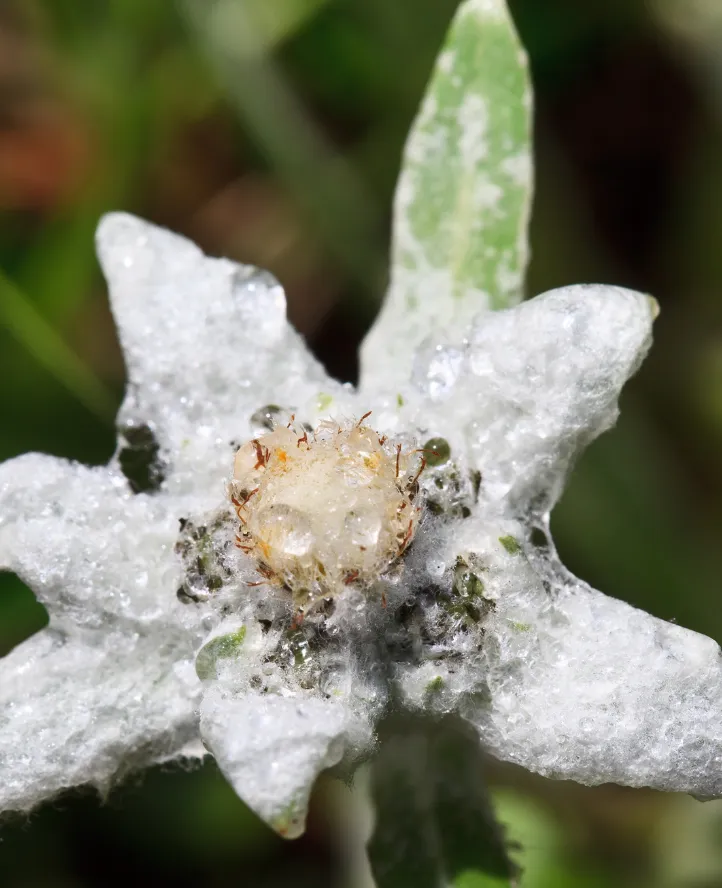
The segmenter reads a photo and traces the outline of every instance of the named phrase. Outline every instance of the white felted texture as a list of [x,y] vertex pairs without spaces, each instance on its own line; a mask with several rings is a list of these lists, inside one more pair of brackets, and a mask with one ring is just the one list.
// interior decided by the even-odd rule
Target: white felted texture
[[143,494],[132,496],[124,477],[114,469],[92,468],[41,454],[28,454],[0,465],[0,568],[14,570],[33,590],[51,614],[52,627],[106,629],[109,620],[173,626],[185,612],[177,602],[159,600],[158,588],[175,588],[180,580],[180,566],[172,551],[179,525],[166,499]]
[[220,655],[206,679],[200,722],[202,740],[240,796],[279,833],[291,839],[303,831],[311,788],[320,772],[343,761],[348,766],[369,755],[374,745],[374,726],[387,704],[385,683],[379,678],[377,665],[367,659],[373,640],[361,613],[350,612],[339,627],[338,615],[324,623],[329,638],[326,646],[299,647],[300,631],[263,629],[257,619],[266,602],[260,596],[235,618],[229,618],[218,626],[206,649],[242,628],[238,648],[228,656]]
[[133,495],[115,459],[108,468],[89,468],[36,453],[0,465],[0,568],[14,571],[30,586],[50,613],[50,627],[16,649],[0,663],[0,809],[28,810],[61,789],[88,782],[106,790],[115,777],[135,768],[200,749],[198,715],[202,687],[193,667],[194,655],[219,617],[202,605],[183,606],[175,596],[184,572],[174,546],[179,536],[179,519],[224,504],[224,488],[234,452],[230,441],[250,436],[250,414],[267,404],[279,402],[292,409],[304,399],[341,389],[324,374],[286,322],[283,293],[269,275],[222,260],[206,259],[191,242],[129,216],[117,214],[104,218],[97,237],[131,380],[119,424],[149,424],[160,445],[166,480],[159,492]]
[[298,334],[286,323],[284,291],[269,273],[223,259],[209,259],[190,241],[125,214],[111,214],[101,222],[98,233],[98,255],[110,285],[110,299],[126,361],[129,383],[119,420],[121,424],[150,424],[173,468],[167,482],[174,492],[198,494],[202,487],[209,493],[207,508],[213,507],[228,469],[228,457],[232,442],[243,442],[253,435],[251,415],[264,405],[273,404],[306,413],[321,393],[343,398],[341,386],[330,379],[306,349]]
[[402,408],[396,407],[400,382],[389,381],[383,399],[391,416],[390,427],[412,423],[432,434],[447,437],[457,453],[463,452],[467,462],[483,473],[487,496],[509,501],[504,508],[519,508],[541,493],[547,506],[556,500],[573,456],[614,422],[617,415],[617,400],[624,382],[636,371],[651,342],[651,324],[656,308],[652,300],[632,291],[613,286],[579,285],[552,291],[509,310],[481,314],[463,338],[449,339],[443,329],[433,331],[416,355],[411,391]]
[[89,783],[104,793],[114,781],[135,769],[179,757],[198,756],[198,729],[196,712],[199,687],[190,659],[193,650],[168,634],[164,640],[117,632],[63,635],[47,629],[19,646],[3,660],[0,676],[0,810],[29,811],[43,800],[66,788]]
[[27,810],[60,789],[88,782],[105,789],[117,773],[180,754],[188,744],[198,740],[196,710],[201,692],[193,670],[193,652],[204,635],[200,613],[185,610],[174,595],[181,572],[172,551],[178,520],[162,501],[145,495],[132,496],[123,477],[104,469],[93,469],[43,455],[29,454],[0,465],[0,568],[14,570],[35,592],[50,614],[50,627],[12,651],[0,667],[0,807]]
[[[416,356],[413,378],[384,378],[383,390],[364,388],[357,394],[329,380],[285,321],[283,293],[269,275],[222,260],[208,259],[185,240],[122,214],[103,221],[98,242],[131,379],[120,419],[121,448],[108,467],[93,469],[35,454],[0,465],[0,568],[17,572],[50,611],[50,627],[0,661],[0,808],[27,810],[65,787],[89,782],[104,790],[132,767],[181,756],[203,739],[240,795],[287,836],[301,830],[313,780],[328,765],[351,765],[373,750],[374,726],[389,704],[459,713],[475,725],[490,752],[548,775],[686,790],[705,797],[722,794],[719,649],[712,641],[644,614],[585,587],[560,566],[548,535],[547,515],[580,448],[615,421],[619,390],[647,352],[653,311],[648,298],[616,287],[579,287],[556,291],[508,311],[483,316],[460,338],[434,329]],[[408,553],[360,586],[344,581],[330,606],[322,602],[300,622],[289,593],[259,576],[260,560],[232,545],[239,523],[226,494],[237,447],[268,431],[269,404],[302,425],[332,415],[347,429],[370,409],[366,425],[403,443],[405,455],[434,436],[449,441],[451,457],[423,474],[417,505],[427,503]],[[124,475],[123,445],[138,428],[159,444],[157,474],[147,492],[134,493]],[[291,481],[283,496],[300,510],[314,506]],[[333,535],[346,511],[329,509],[324,521]]]
[[[473,517],[447,544],[447,561],[461,553],[478,564],[485,597],[495,605],[483,623],[484,633],[458,633],[447,638],[443,654],[414,669],[402,666],[396,674],[402,694],[411,708],[431,706],[437,712],[457,711],[478,727],[483,744],[494,755],[550,777],[570,779],[589,784],[610,782],[688,792],[704,798],[722,796],[722,659],[718,645],[709,638],[655,618],[620,601],[612,600],[563,572],[552,549],[534,546],[526,537],[525,527],[501,520],[490,511]],[[509,552],[499,540],[512,535],[523,543],[519,551]],[[440,615],[431,608],[424,615],[431,632]],[[431,695],[427,688],[435,678],[439,687]]]
[[[201,724],[205,742],[216,758],[221,769],[241,797],[282,835],[292,838],[303,833],[311,787],[321,771],[338,763],[344,754],[348,736],[357,749],[370,746],[373,732],[368,723],[356,718],[350,705],[332,698],[322,700],[310,694],[288,696],[264,695],[253,692],[241,696],[227,695],[217,686],[210,689],[204,698],[201,714]],[[284,799],[284,806],[279,806],[278,799]]]

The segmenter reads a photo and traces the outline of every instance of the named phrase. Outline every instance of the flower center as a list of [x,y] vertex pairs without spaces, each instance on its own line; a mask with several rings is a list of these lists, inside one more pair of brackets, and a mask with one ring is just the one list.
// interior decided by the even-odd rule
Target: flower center
[[423,463],[416,450],[405,453],[401,445],[382,437],[362,422],[343,425],[324,420],[316,430],[300,432],[292,426],[278,428],[243,445],[236,453],[230,493],[240,524],[237,545],[256,560],[257,569],[263,581],[289,589],[300,608],[310,607],[317,600],[335,596],[352,584],[369,588],[407,548],[413,538],[422,509],[414,502],[418,491],[417,482]]

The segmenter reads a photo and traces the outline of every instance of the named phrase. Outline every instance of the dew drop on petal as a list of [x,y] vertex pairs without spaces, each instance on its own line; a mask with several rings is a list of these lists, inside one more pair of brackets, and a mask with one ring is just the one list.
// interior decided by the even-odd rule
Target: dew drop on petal
[[370,548],[377,545],[382,528],[383,518],[379,511],[369,508],[360,508],[353,511],[348,512],[345,519],[345,528],[348,533],[348,537],[351,544]]
[[427,463],[431,468],[445,464],[450,459],[451,451],[449,444],[444,438],[432,438],[425,443],[423,447],[424,455]]
[[256,532],[266,545],[288,556],[300,557],[307,554],[313,546],[314,538],[311,523],[308,518],[301,510],[282,504],[273,504],[258,513],[255,523]]

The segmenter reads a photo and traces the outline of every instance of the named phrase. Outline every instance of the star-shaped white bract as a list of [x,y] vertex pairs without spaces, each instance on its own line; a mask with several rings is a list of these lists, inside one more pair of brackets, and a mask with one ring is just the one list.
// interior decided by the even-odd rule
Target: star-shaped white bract
[[[392,379],[394,343],[404,329],[377,329],[365,362],[359,391],[330,380],[286,322],[283,291],[268,274],[206,256],[186,240],[120,213],[102,221],[97,242],[129,371],[128,392],[119,416],[120,450],[107,467],[91,468],[43,455],[27,455],[0,465],[0,568],[17,572],[49,610],[50,625],[0,662],[0,808],[25,811],[65,788],[90,783],[103,790],[132,768],[211,751],[243,800],[286,836],[301,832],[311,786],[320,771],[338,764],[347,769],[373,752],[376,722],[392,708],[458,713],[475,725],[488,751],[548,776],[688,791],[703,797],[722,795],[722,671],[719,648],[713,641],[605,597],[569,575],[555,556],[547,519],[577,452],[615,421],[619,391],[648,349],[654,306],[647,297],[615,287],[585,286],[553,291],[511,310],[480,315],[471,330],[431,331],[410,372]],[[377,583],[382,596],[349,587],[331,612],[311,614],[299,628],[283,591],[257,582],[254,561],[233,546],[234,514],[225,493],[236,447],[258,434],[273,414],[313,425],[326,416],[348,421],[371,410],[374,429],[413,446],[444,438],[451,454],[421,476],[426,512],[408,554]],[[128,482],[130,461],[145,458],[145,482]]]

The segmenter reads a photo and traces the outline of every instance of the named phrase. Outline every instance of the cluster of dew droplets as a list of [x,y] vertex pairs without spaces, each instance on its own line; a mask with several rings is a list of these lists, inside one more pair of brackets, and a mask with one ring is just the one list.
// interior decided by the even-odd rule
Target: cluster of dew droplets
[[422,508],[415,502],[418,474],[422,463],[417,451],[404,452],[400,446],[382,437],[363,422],[344,424],[324,420],[314,431],[299,431],[292,425],[277,428],[244,444],[236,453],[230,494],[240,522],[237,545],[255,559],[261,583],[272,583],[289,589],[297,606],[305,610],[319,600],[335,597],[350,585],[369,589],[390,565],[403,554],[414,536]]

